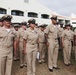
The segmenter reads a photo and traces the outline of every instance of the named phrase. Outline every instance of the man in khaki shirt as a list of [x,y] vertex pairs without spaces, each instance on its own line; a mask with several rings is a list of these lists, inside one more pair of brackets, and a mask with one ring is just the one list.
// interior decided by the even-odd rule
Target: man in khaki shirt
[[64,24],[60,24],[60,27],[58,27],[59,32],[58,30],[59,34],[58,33],[59,41],[58,39],[59,42],[59,50],[62,50],[62,42],[61,37],[63,30],[64,32],[63,25]]
[[19,42],[19,46],[20,58],[20,68],[23,68],[23,66],[26,66],[26,54],[24,54],[23,49],[24,51],[23,46],[23,37],[26,31],[27,25],[27,23],[26,22],[22,22],[21,25],[20,29],[18,30]]
[[39,42],[38,40],[39,45],[39,49],[40,57],[39,55],[40,59],[39,57],[39,63],[45,62],[45,56],[46,44],[45,34],[44,29],[45,31],[45,26],[43,25],[41,25],[39,31],[38,30],[39,38]]
[[69,25],[67,25],[66,24],[65,29],[62,34],[61,37],[62,37],[62,41],[63,51],[64,59],[64,63],[67,67],[68,66],[71,64],[70,59],[71,55],[71,51],[72,43],[71,42],[73,38],[74,34],[73,31],[72,33],[70,28],[72,27]]
[[[19,60],[19,47],[17,43],[15,43],[15,47],[14,54],[14,58],[12,59],[16,60],[14,61]],[[13,25],[16,32],[17,37],[18,36],[18,32],[20,25],[19,24],[15,24]]]
[[3,25],[5,25],[1,28],[0,29],[0,75],[11,75],[12,64],[13,56],[13,46],[17,36],[16,37],[16,33],[14,29],[12,28],[11,27],[11,21],[12,17],[10,15],[6,15],[2,17],[3,19]]
[[53,69],[60,69],[57,67],[57,63],[58,51],[59,46],[58,43],[58,29],[56,24],[57,22],[57,18],[58,17],[55,16],[51,17],[52,24],[47,26],[45,30],[47,40],[48,52],[48,67],[50,72],[53,72]]

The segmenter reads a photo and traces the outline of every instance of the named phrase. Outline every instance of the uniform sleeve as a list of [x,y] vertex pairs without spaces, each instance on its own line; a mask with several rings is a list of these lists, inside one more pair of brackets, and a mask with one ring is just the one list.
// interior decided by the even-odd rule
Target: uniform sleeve
[[23,36],[23,39],[25,39],[25,41],[28,37],[27,30]]
[[19,38],[19,32],[16,33],[17,38]]
[[38,31],[38,39],[40,35],[40,31]]
[[74,34],[74,31],[72,31],[72,34],[73,36],[76,35],[76,33],[75,35],[76,31]]
[[47,26],[44,32],[47,34],[49,33],[50,28],[51,27]]
[[14,40],[18,40],[19,39],[19,35],[18,32],[15,31],[15,35]]
[[65,36],[65,32],[63,31],[61,35],[61,37],[64,37]]

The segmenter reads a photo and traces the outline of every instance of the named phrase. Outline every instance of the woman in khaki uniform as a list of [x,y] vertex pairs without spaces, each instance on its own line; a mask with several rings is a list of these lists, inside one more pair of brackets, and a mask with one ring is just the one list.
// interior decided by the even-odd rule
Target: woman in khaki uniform
[[[14,59],[13,57],[14,61],[20,60],[19,59],[19,48],[17,43],[15,43],[15,47],[14,54]],[[17,37],[18,36],[18,32],[20,25],[19,24],[15,24],[13,25],[16,32]]]
[[30,27],[27,29],[25,34],[24,35],[24,45],[25,43],[24,48],[24,53],[26,50],[27,63],[27,75],[35,75],[35,65],[37,52],[38,48],[37,49],[38,44],[37,46],[38,38],[38,34],[36,30],[35,29],[35,20],[34,19],[30,19],[28,22]]
[[72,44],[71,43],[71,42],[73,38],[74,33],[72,31],[71,33],[70,27],[71,29],[70,25],[66,25],[65,28],[65,29],[62,33],[62,42],[63,50],[64,60],[64,64],[67,66],[71,65],[70,64],[71,51]]

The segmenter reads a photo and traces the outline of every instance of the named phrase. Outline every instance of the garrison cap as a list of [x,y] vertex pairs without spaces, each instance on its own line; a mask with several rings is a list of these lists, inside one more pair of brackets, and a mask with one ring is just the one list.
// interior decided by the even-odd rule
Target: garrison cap
[[11,15],[4,15],[2,18],[3,22],[5,20],[11,21],[12,17]]
[[52,20],[57,20],[57,15],[56,17],[55,15],[50,18]]
[[19,27],[21,25],[17,24],[12,25],[15,27]]
[[43,25],[41,25],[38,27],[45,28],[45,26]]
[[36,19],[35,21],[35,19],[32,19],[28,20],[28,23],[31,24],[35,24]]
[[20,23],[22,24],[20,25],[23,25],[27,26],[27,22],[25,21]]
[[47,24],[42,24],[46,27],[49,25]]
[[68,27],[71,27],[71,25],[69,24],[64,26],[66,27],[64,28]]

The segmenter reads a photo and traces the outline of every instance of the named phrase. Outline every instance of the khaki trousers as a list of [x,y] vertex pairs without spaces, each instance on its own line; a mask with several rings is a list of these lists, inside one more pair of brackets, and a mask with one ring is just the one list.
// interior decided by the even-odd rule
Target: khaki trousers
[[72,47],[71,42],[72,41],[64,40],[64,47],[63,51],[64,59],[64,64],[69,64],[70,63],[71,51],[71,45]]
[[13,47],[9,48],[0,47],[0,75],[11,75],[12,64],[13,58]]
[[35,67],[36,59],[37,51],[35,50],[26,54],[27,58],[27,75],[35,75]]
[[20,41],[19,46],[20,58],[20,65],[22,65],[26,64],[26,54],[23,53],[23,42],[21,42]]
[[42,61],[45,57],[45,53],[46,47],[45,43],[39,43],[39,47],[40,59],[38,59]]
[[51,69],[53,69],[53,67],[57,67],[57,63],[58,53],[59,44],[58,46],[58,40],[55,40],[55,41],[51,39],[47,42],[49,42],[48,51],[48,67]]

